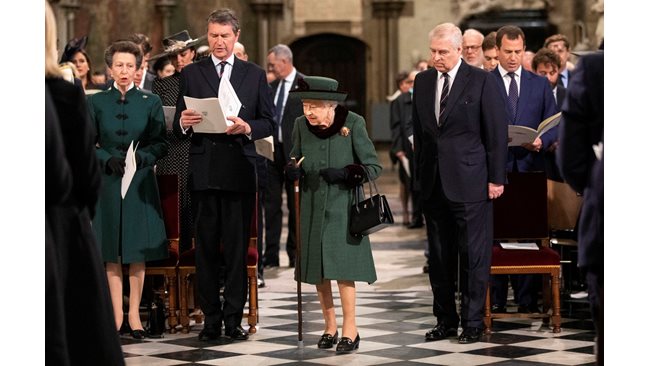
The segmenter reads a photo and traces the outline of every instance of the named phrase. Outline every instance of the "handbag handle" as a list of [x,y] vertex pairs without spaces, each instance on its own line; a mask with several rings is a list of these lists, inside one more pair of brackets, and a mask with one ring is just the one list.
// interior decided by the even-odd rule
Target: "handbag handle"
[[[363,182],[355,187],[355,208],[358,213],[359,211],[358,205],[365,197],[365,191],[363,187],[364,186]],[[364,170],[367,180],[368,178],[369,192],[369,197],[373,198],[373,187],[374,185],[375,192],[378,196],[380,194],[376,185],[375,180],[371,180],[369,176],[369,172],[368,168],[364,165],[360,164]],[[380,208],[382,213],[385,209],[382,204]],[[371,199],[371,205],[374,205],[374,203]]]

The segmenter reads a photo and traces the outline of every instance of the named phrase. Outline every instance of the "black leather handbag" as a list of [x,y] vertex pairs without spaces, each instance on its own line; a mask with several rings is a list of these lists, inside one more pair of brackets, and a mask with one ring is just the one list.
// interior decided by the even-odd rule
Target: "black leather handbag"
[[[352,235],[357,236],[362,236],[371,234],[389,226],[394,223],[393,216],[385,196],[380,194],[374,181],[368,181],[370,198],[365,198],[363,183],[356,186],[355,189],[353,203],[350,209],[350,226],[349,230]],[[375,194],[373,194],[373,187],[374,185]]]

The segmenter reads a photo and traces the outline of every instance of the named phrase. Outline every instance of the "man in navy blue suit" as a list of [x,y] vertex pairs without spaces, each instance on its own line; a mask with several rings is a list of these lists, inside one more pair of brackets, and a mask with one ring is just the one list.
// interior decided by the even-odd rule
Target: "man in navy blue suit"
[[[464,344],[477,342],[482,334],[484,307],[490,270],[492,234],[492,201],[503,193],[506,176],[507,130],[505,105],[498,92],[498,82],[492,74],[471,66],[461,59],[462,37],[460,29],[451,23],[437,25],[430,33],[429,37],[433,68],[417,74],[414,85],[412,114],[414,138],[415,178],[420,186],[429,247],[429,277],[434,296],[433,312],[437,320],[436,326],[424,336],[428,342],[457,336],[459,321],[464,331],[458,337],[458,342]],[[454,297],[457,256],[460,255],[460,284],[462,295],[461,312],[457,313]]]
[[604,133],[604,51],[583,56],[579,61],[568,89],[565,102],[562,107],[563,119],[560,130],[560,143],[558,151],[558,164],[567,183],[577,192],[583,193],[584,199],[578,227],[578,265],[586,274],[593,319],[597,330],[597,360],[599,366],[604,363],[603,307],[604,303],[603,293],[604,283]]
[[[525,51],[525,36],[522,30],[516,26],[509,25],[499,28],[496,40],[498,49],[499,65],[492,72],[499,80],[499,89],[506,103],[508,112],[508,123],[514,125],[521,125],[536,129],[541,121],[557,113],[557,106],[548,80],[531,72],[524,70],[522,66],[522,58]],[[553,128],[531,143],[527,143],[520,146],[508,148],[508,172],[544,171],[544,165],[543,152],[551,146],[557,140],[557,128]],[[539,276],[533,275],[512,275],[511,279],[515,295],[515,300],[519,305],[519,312],[538,312],[537,299]],[[492,276],[492,295],[494,312],[504,312],[506,303],[508,286],[507,285],[508,275]]]
[[[265,71],[256,65],[236,58],[232,52],[240,34],[238,19],[230,9],[215,10],[208,18],[207,35],[211,55],[184,68],[181,73],[180,89],[173,128],[176,136],[180,138],[192,138],[189,153],[189,185],[197,202],[194,213],[196,229],[196,271],[200,306],[205,315],[205,325],[199,336],[200,340],[211,341],[221,336],[222,321],[225,326],[225,334],[232,339],[245,340],[249,336],[240,326],[247,293],[246,258],[252,215],[255,203],[256,181],[256,151],[253,141],[271,135],[273,131],[273,108]],[[195,110],[187,109],[183,97],[206,98],[218,96],[220,82],[228,78],[242,105],[238,115],[226,117],[233,123],[224,133],[194,133],[193,127],[203,121],[202,115]],[[220,300],[218,262],[222,258],[226,268],[223,306]]]

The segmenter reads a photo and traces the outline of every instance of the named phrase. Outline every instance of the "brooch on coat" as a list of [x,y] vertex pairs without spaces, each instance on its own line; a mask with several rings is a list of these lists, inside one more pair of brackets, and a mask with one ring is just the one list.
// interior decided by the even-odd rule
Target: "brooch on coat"
[[350,132],[349,128],[348,128],[344,126],[345,127],[342,127],[340,131],[340,135],[345,136],[343,137],[347,137],[348,136]]

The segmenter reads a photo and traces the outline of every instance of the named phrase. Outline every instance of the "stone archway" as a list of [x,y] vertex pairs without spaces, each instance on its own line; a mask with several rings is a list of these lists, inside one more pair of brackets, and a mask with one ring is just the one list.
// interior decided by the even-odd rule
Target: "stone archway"
[[323,33],[300,38],[289,45],[293,53],[295,67],[301,72],[307,75],[316,75],[334,78],[339,81],[339,89],[348,92],[348,96],[344,104],[348,109],[364,116],[366,111],[366,56],[367,48],[365,43],[355,38],[329,33]]

